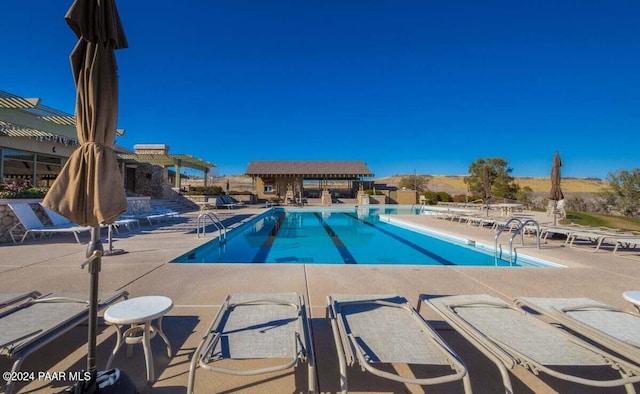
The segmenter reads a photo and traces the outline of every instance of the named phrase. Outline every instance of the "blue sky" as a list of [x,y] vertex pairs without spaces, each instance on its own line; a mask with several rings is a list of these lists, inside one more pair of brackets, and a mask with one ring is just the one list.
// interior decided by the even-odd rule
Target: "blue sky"
[[[121,96],[119,126],[128,132],[117,143],[130,149],[137,143],[167,143],[173,153],[187,153],[218,164],[218,175],[242,174],[251,160],[364,160],[377,176],[418,172],[426,174],[466,174],[469,164],[480,157],[502,157],[508,160],[515,176],[548,176],[554,152],[558,149],[564,161],[563,176],[605,177],[611,171],[640,167],[640,1],[537,0],[533,1],[351,1],[347,0],[301,1],[119,0],[117,4],[130,47],[118,52]],[[41,97],[44,105],[73,113],[75,95],[68,57],[76,38],[62,18],[72,1],[5,2],[2,6],[0,89],[26,97]]]

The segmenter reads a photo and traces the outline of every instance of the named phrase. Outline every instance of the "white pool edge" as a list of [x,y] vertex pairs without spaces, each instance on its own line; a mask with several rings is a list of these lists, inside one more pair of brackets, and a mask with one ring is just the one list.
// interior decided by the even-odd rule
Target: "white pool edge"
[[[392,215],[384,214],[380,214],[378,219],[382,222],[436,238],[448,242],[456,243],[479,249],[479,251],[486,254],[493,255],[494,250],[494,246],[478,242],[475,240],[444,233],[405,221]],[[536,257],[521,253],[516,253],[517,259],[530,266],[548,268],[567,268],[567,266]],[[508,252],[501,250],[502,258],[507,259],[510,257]]]

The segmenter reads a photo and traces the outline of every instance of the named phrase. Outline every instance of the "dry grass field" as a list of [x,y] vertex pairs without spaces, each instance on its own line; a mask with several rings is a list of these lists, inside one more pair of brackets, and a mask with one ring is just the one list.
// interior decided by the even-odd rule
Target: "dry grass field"
[[[606,187],[606,183],[602,181],[594,179],[578,178],[563,178],[561,184],[562,190],[566,193],[575,194],[588,194],[600,192]],[[430,191],[444,191],[452,195],[463,194],[466,192],[466,185],[463,180],[463,176],[446,176],[439,175],[435,176],[431,176],[427,186]],[[253,183],[251,177],[241,176],[230,176],[215,178],[209,183],[212,186],[219,186],[225,189],[227,180],[229,181],[230,190],[243,191],[249,191],[253,189]],[[529,186],[535,194],[548,193],[550,186],[550,182],[549,178],[543,177],[519,177],[514,180],[522,187]],[[397,187],[402,177],[407,175],[396,175],[398,176],[384,177],[375,179],[377,184]],[[196,185],[203,185],[201,180],[191,180],[184,183]]]
[[[463,194],[466,192],[466,185],[463,180],[464,176],[431,176],[427,186],[430,191],[444,191],[452,195]],[[576,178],[564,178],[561,182],[561,188],[566,193],[594,193],[602,191],[606,186],[605,182],[596,179]],[[534,193],[547,193],[550,188],[550,179],[545,177],[518,177],[514,180],[522,187],[528,186],[532,189]],[[385,184],[389,186],[398,186],[401,178],[407,175],[399,175],[397,176],[387,177],[376,179],[376,183]]]

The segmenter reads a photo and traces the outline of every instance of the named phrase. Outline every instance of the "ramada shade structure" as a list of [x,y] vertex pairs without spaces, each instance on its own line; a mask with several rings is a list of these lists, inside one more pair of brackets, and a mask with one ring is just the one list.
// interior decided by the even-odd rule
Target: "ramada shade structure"
[[353,180],[365,177],[375,176],[368,167],[366,163],[361,161],[251,161],[245,174],[254,177],[267,177],[271,176],[286,177],[301,177],[305,179],[334,179]]
[[[319,181],[321,189],[326,189],[329,181],[346,181],[350,186],[352,181],[357,181],[364,177],[373,177],[374,175],[365,162],[361,161],[251,161],[244,175],[250,176],[257,181],[258,198],[267,198],[281,194],[285,191],[295,191],[297,195],[304,192],[304,180],[315,180]],[[349,185],[346,189],[350,189]]]

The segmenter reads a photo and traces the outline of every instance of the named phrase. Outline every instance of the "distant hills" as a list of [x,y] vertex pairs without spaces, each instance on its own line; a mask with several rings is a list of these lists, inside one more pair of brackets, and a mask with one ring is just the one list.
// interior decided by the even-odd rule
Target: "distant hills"
[[[597,178],[563,178],[561,182],[562,189],[564,193],[583,195],[596,193],[601,191],[606,188],[607,183]],[[466,194],[466,185],[463,180],[465,176],[433,175],[427,175],[431,178],[427,185],[428,189],[436,192],[443,191],[453,195],[462,194]],[[516,177],[514,181],[522,187],[528,186],[532,189],[534,194],[540,195],[548,193],[550,188],[550,179],[547,177]],[[209,184],[216,185],[226,188],[226,180],[229,180],[231,190],[253,190],[253,183],[250,177],[241,176],[230,176],[217,178]],[[376,184],[385,184],[389,186],[398,187],[401,178],[409,175],[394,175],[394,176],[375,178]]]
[[[465,176],[449,176],[441,175],[429,176],[430,180],[427,185],[428,189],[435,192],[442,191],[446,192],[452,195],[465,194],[467,189],[466,185],[463,180]],[[596,193],[601,191],[606,188],[607,183],[597,178],[563,178],[561,182],[561,187],[564,193]],[[522,187],[529,186],[535,194],[542,193],[548,193],[550,188],[550,179],[547,177],[515,177],[515,182]],[[377,178],[375,183],[391,186],[398,186],[402,177],[411,176],[409,175],[396,175],[394,176]]]

